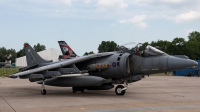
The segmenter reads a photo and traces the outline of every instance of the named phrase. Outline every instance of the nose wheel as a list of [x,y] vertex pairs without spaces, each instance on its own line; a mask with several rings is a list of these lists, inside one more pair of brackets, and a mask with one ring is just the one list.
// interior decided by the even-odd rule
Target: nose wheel
[[115,93],[118,95],[124,95],[126,91],[127,88],[123,87],[125,86],[119,85],[115,88]]
[[47,91],[46,93],[45,86],[45,82],[44,79],[41,87],[42,87],[41,93],[42,95],[46,95]]
[[122,85],[118,85],[115,89],[115,93],[118,95],[124,95],[127,89],[129,84],[125,82],[124,81],[124,86]]

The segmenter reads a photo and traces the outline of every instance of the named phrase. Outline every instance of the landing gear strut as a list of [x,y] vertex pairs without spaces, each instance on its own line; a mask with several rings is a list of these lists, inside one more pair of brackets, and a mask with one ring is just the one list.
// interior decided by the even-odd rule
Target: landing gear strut
[[42,95],[46,95],[47,91],[46,93],[45,86],[45,81],[43,80],[42,84],[41,88],[42,87],[41,93]]
[[126,83],[124,83],[124,85],[125,86],[119,85],[115,88],[115,93],[118,95],[124,95],[128,87],[128,84]]

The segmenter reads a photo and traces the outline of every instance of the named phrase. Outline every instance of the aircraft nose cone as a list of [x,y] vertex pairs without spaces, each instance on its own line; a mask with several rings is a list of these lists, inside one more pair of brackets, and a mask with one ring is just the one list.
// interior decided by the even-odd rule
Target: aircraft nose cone
[[197,62],[193,60],[180,58],[171,56],[169,56],[168,59],[168,69],[171,71],[175,70],[184,69],[190,67],[196,66],[199,64]]

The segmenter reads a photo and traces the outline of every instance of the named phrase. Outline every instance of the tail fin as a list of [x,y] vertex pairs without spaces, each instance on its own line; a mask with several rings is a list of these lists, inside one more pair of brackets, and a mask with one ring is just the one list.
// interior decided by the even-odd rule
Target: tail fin
[[25,43],[24,46],[24,48],[26,56],[27,61],[27,65],[30,66],[42,63],[52,62],[50,61],[44,60],[44,59],[40,57],[34,49],[27,43]]
[[60,47],[63,55],[59,56],[59,58],[63,59],[74,58],[78,56],[76,54],[65,41],[58,41]]

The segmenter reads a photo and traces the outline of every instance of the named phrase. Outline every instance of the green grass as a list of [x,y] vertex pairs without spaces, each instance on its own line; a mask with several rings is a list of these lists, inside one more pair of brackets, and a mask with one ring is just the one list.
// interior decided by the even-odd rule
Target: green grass
[[17,68],[4,68],[6,69],[0,68],[0,77],[5,76],[3,77],[10,75],[19,71],[19,69]]

